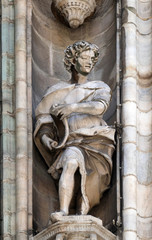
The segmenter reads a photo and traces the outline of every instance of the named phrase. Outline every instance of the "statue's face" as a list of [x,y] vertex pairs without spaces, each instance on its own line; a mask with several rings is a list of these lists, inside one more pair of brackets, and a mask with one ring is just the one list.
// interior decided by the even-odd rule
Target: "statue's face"
[[93,62],[94,56],[95,56],[93,51],[91,50],[86,50],[88,51],[84,51],[81,53],[80,54],[77,59],[74,65],[75,69],[77,72],[83,74],[81,75],[86,75],[90,73],[94,65]]

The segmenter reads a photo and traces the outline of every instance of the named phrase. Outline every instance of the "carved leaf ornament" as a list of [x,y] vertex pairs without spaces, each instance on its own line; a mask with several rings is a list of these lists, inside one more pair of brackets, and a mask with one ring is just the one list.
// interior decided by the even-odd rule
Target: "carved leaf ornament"
[[59,10],[60,13],[68,22],[71,28],[78,28],[82,23],[83,25],[84,20],[88,17],[95,11],[96,5],[96,1],[94,0],[54,0],[55,7]]

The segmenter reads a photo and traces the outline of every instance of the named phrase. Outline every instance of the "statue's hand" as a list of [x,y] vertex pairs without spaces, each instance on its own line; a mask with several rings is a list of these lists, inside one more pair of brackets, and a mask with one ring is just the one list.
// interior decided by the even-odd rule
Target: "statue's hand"
[[59,105],[55,104],[57,105],[52,105],[50,109],[50,113],[60,118],[61,120],[66,117],[73,112],[72,107],[72,105],[70,104],[61,104]]
[[57,146],[59,144],[57,142],[53,140],[45,134],[41,137],[41,141],[44,146],[51,151],[51,150]]

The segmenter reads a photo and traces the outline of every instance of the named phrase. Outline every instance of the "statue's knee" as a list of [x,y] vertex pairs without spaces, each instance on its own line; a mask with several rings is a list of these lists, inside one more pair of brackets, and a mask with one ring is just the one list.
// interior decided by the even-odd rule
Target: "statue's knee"
[[79,149],[75,147],[70,147],[66,149],[63,155],[63,160],[62,162],[64,170],[67,170],[71,172],[71,173],[75,172],[79,165],[79,161],[80,162],[84,161],[84,157]]
[[65,163],[65,168],[70,171],[72,172],[77,170],[76,169],[78,168],[78,163],[76,159],[68,159]]

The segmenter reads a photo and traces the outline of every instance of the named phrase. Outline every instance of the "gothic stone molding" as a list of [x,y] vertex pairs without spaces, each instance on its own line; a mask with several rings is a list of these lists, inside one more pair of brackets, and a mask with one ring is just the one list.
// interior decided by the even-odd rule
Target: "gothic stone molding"
[[54,224],[50,224],[47,229],[44,230],[40,233],[34,237],[33,236],[30,240],[58,240],[72,240],[76,239],[83,240],[89,239],[87,240],[116,240],[116,236],[114,235],[109,231],[105,228],[103,227],[102,222],[101,220],[89,215],[81,215],[79,216],[66,216],[62,217],[59,221]]

